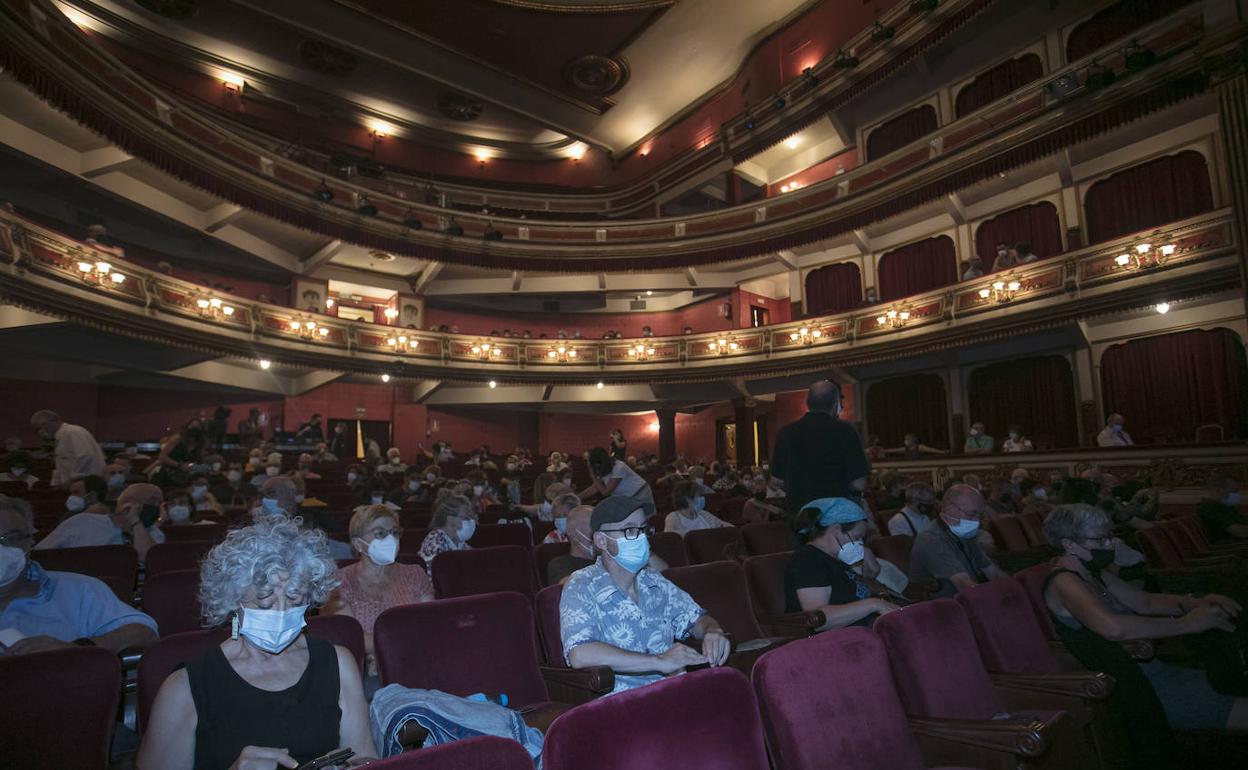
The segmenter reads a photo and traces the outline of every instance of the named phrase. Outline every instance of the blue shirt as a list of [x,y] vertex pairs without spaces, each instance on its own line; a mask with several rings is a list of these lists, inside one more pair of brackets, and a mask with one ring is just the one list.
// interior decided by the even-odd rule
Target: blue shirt
[[[666,652],[678,638],[686,638],[698,620],[706,611],[693,600],[691,596],[658,573],[648,569],[641,570],[636,577],[637,604],[617,586],[599,558],[594,564],[574,572],[562,591],[560,607],[561,635],[565,661],[573,647],[589,642],[601,642],[627,651],[656,655]],[[647,685],[663,678],[661,674],[616,674],[613,693]]]
[[0,613],[0,630],[13,628],[26,636],[46,635],[66,642],[85,637],[96,637],[130,624],[142,624],[157,632],[157,624],[151,617],[120,601],[104,583],[93,577],[71,573],[45,571],[37,562],[29,561],[24,579],[38,582],[39,588],[36,595],[13,600]]

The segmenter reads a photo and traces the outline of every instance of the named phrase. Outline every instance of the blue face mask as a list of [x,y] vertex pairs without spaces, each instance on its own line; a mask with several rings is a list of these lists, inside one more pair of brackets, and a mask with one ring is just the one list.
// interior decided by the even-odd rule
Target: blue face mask
[[703,510],[705,505],[705,496],[698,496],[692,499],[692,508],[697,511]]
[[566,534],[567,522],[566,517],[559,517],[554,520],[555,530],[562,534]]
[[620,566],[632,573],[636,573],[648,563],[650,555],[650,547],[648,537],[640,536],[634,540],[622,538],[616,540],[618,553],[612,557]]
[[275,514],[281,512],[283,512],[279,504],[279,501],[275,498],[262,498],[261,503],[262,507],[266,512]]
[[978,532],[980,525],[978,520],[963,519],[949,526],[950,531],[958,537],[964,539],[970,539],[975,537]]

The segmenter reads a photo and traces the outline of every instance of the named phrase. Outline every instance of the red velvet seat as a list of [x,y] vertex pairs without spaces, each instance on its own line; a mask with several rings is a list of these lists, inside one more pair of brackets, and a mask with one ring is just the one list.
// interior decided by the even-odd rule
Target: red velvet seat
[[430,530],[426,528],[409,528],[404,524],[404,533],[400,541],[399,554],[418,554],[428,533]]
[[536,591],[536,578],[531,546],[504,545],[492,547],[443,552],[434,557],[432,567],[432,578],[437,598],[450,598],[503,591],[513,591],[532,599]]
[[1013,576],[1024,589],[1039,626],[1046,640],[1056,640],[1056,635],[1051,618],[1043,597],[1043,585],[1053,567],[1049,564],[1041,564],[1019,571]]
[[167,542],[201,541],[220,542],[224,539],[227,531],[226,525],[213,523],[211,524],[200,524],[180,526],[170,526],[161,528]]
[[524,523],[502,524],[484,523],[488,518],[483,514],[481,523],[477,528],[469,544],[475,549],[509,545],[519,546],[530,550],[534,543],[532,530]]
[[538,637],[546,664],[557,667],[568,667],[563,656],[560,628],[560,616],[559,609],[563,586],[556,584],[542,589],[537,593],[534,603]]
[[182,541],[178,542],[168,542],[157,544],[148,550],[144,563],[145,574],[148,579],[160,573],[178,570],[198,570],[202,560],[209,550],[218,543],[210,541]]
[[72,768],[76,770],[106,770],[109,766],[109,755],[122,685],[121,665],[117,656],[101,648],[72,648],[12,657],[0,656],[0,691],[6,701],[0,721],[0,765],[9,768]]
[[1025,551],[1031,547],[1022,525],[1017,516],[1009,514],[999,514],[988,520],[988,529],[997,548],[1004,552],[1014,552]]
[[198,630],[203,627],[200,606],[197,595],[200,583],[200,570],[170,570],[151,576],[144,582],[143,597],[143,610],[155,620],[162,637],[185,632]]
[[909,573],[910,556],[914,541],[913,537],[907,535],[880,536],[871,540],[868,547],[879,558],[888,561],[905,573]]
[[367,765],[372,770],[532,770],[534,765],[524,748],[514,740],[490,736],[481,736],[402,753]]
[[1183,557],[1177,547],[1163,527],[1159,526],[1137,531],[1137,540],[1149,566],[1153,568],[1166,569],[1176,569],[1182,567],[1184,563]]
[[730,526],[689,532],[684,537],[686,550],[691,564],[703,564],[715,561],[735,559],[742,555],[743,546],[739,528]]
[[533,552],[539,583],[544,586],[548,585],[547,579],[549,563],[556,558],[570,553],[570,543],[565,542],[561,543],[544,543],[535,547]]
[[786,613],[786,605],[784,585],[785,573],[792,556],[791,552],[749,557],[743,561],[752,607],[760,624],[766,632],[779,636],[799,636],[811,633],[824,625],[826,619],[821,611]]
[[713,768],[717,770],[769,770],[758,709],[745,676],[730,667],[696,671],[579,706],[557,719],[546,733],[541,762],[545,770],[653,770],[657,768]]
[[718,509],[715,513],[718,518],[731,524],[737,524],[741,519],[744,506],[748,499],[744,497],[730,497],[722,500],[719,505]]
[[754,667],[752,678],[775,770],[822,770],[829,767],[847,770],[921,770],[929,765],[901,706],[882,641],[867,628],[850,628],[821,633],[763,654]]
[[1045,640],[1045,633],[1038,622],[1034,608],[1024,586],[1012,577],[975,586],[958,594],[955,598],[965,611],[985,666],[990,672],[1033,673],[1059,673],[1063,668]]
[[1043,535],[1043,522],[1044,518],[1039,512],[1033,511],[1019,515],[1019,520],[1022,526],[1030,547],[1037,547],[1047,545]]
[[792,530],[786,522],[781,521],[746,524],[740,528],[740,532],[745,548],[745,552],[749,555],[760,555],[790,551],[795,548],[795,538]]
[[764,635],[754,614],[750,600],[744,571],[738,562],[732,561],[720,561],[710,563],[668,569],[662,575],[686,592],[716,620],[738,643],[760,638]]
[[[128,604],[132,599],[139,567],[137,552],[130,545],[108,545],[58,549],[43,549],[30,551],[30,558],[39,563],[46,571],[59,571],[88,575],[103,580]],[[128,596],[123,596],[118,589],[129,586]]]
[[669,567],[687,566],[690,562],[683,536],[673,532],[657,532],[648,536],[652,553],[665,561]]

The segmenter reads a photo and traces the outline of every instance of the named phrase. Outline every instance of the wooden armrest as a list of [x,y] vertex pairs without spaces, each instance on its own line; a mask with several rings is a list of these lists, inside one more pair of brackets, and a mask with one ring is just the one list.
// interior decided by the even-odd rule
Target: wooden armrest
[[558,702],[544,702],[530,705],[517,710],[527,726],[537,729],[544,733],[548,730],[550,725],[554,720],[573,707],[569,704]]
[[1106,699],[1112,692],[1115,682],[1112,677],[1102,672],[1083,672],[1056,673],[1046,674],[1021,674],[1001,673],[991,675],[994,685],[1018,690],[1042,692],[1076,697],[1086,700],[1098,701]]
[[578,669],[541,665],[539,669],[548,689],[551,699],[558,702],[579,705],[611,692],[615,685],[615,672],[607,666],[595,666]]
[[778,636],[787,636],[794,637],[807,636],[821,628],[826,624],[826,617],[822,610],[779,614],[756,614],[756,618],[766,633]]
[[958,750],[958,746],[1006,754],[1022,758],[1034,758],[1043,755],[1048,749],[1047,731],[1049,726],[1041,719],[1030,717],[1019,719],[981,720],[961,720],[908,717],[909,726],[920,742],[929,763],[938,761],[944,764],[967,754]]

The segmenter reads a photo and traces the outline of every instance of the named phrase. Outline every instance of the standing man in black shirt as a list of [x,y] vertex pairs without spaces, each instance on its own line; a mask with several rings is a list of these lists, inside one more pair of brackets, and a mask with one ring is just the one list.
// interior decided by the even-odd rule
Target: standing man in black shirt
[[806,402],[809,411],[800,419],[783,427],[778,433],[771,463],[771,473],[785,481],[786,505],[791,513],[795,513],[813,499],[839,497],[860,500],[870,469],[858,432],[852,425],[839,419],[842,397],[840,386],[828,379],[814,383],[809,389]]

